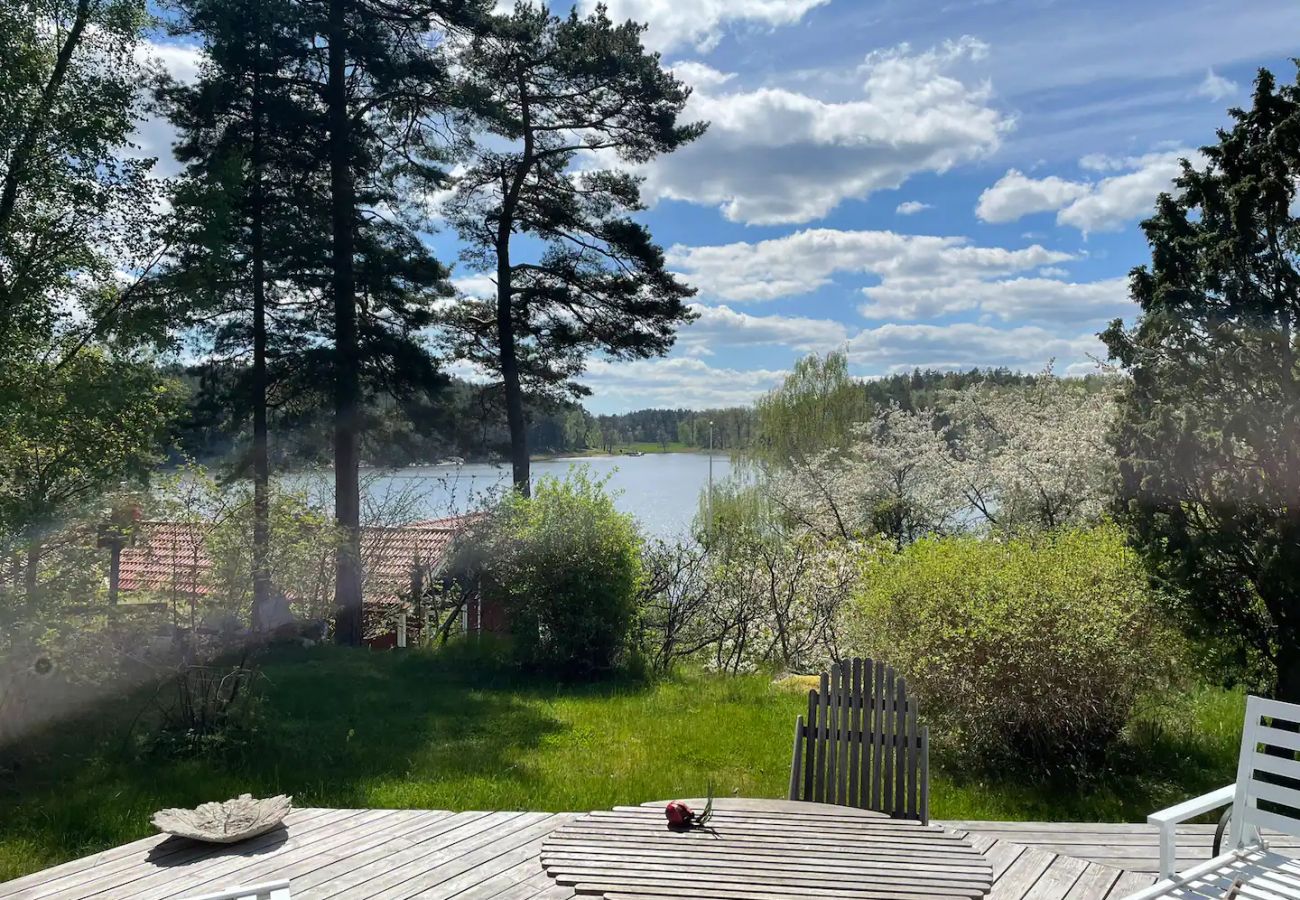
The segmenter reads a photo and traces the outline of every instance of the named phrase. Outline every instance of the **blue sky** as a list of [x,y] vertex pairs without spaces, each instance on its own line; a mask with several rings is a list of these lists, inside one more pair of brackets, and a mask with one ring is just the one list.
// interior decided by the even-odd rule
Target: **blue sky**
[[[1124,276],[1147,255],[1138,225],[1184,155],[1212,139],[1231,105],[1246,104],[1257,67],[1269,67],[1284,81],[1295,77],[1289,57],[1300,50],[1300,5],[1291,0],[1075,0],[606,0],[612,16],[648,22],[647,40],[695,91],[688,112],[713,124],[697,144],[645,166],[646,221],[669,252],[670,266],[698,289],[699,322],[684,329],[668,358],[627,364],[593,360],[584,382],[594,391],[587,408],[606,413],[650,406],[703,407],[744,403],[773,386],[801,354],[845,348],[855,374],[870,376],[921,367],[1005,366],[1035,371],[1054,358],[1058,372],[1086,372],[1101,348],[1094,335],[1116,316],[1132,317]],[[435,236],[438,250],[454,258],[454,238]],[[482,282],[460,271],[463,289],[474,291]]]

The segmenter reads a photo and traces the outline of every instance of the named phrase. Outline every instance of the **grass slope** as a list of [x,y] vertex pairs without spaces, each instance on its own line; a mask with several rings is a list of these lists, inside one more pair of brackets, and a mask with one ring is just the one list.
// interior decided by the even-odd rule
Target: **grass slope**
[[[150,698],[135,696],[30,742],[19,757],[0,764],[0,881],[147,835],[152,810],[238,795],[290,793],[299,806],[578,810],[704,793],[711,782],[717,794],[782,797],[786,790],[793,719],[807,701],[799,691],[771,685],[763,676],[731,678],[689,675],[651,685],[622,682],[572,686],[502,673],[469,661],[420,653],[377,653],[326,648],[277,650],[264,661],[263,696],[253,735],[246,743],[191,759],[160,752],[145,737]],[[1232,779],[1242,702],[1238,694],[1207,690],[1153,709],[1134,727],[1135,743],[1100,776],[1053,782],[958,775],[937,760],[932,780],[932,814],[937,818],[1100,820],[1140,820],[1150,809]]]

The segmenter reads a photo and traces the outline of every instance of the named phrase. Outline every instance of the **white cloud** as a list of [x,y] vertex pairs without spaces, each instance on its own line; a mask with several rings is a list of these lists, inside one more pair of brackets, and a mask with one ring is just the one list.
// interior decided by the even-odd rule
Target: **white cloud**
[[487,273],[477,273],[470,275],[452,278],[450,282],[459,294],[477,299],[495,297],[497,288],[495,278]]
[[1240,86],[1235,82],[1225,77],[1216,74],[1212,68],[1207,70],[1206,76],[1196,89],[1195,94],[1216,102],[1237,94]]
[[177,80],[186,83],[192,83],[197,77],[202,55],[201,48],[194,45],[151,41],[145,41],[136,46],[136,58],[143,65],[165,71]]
[[[197,78],[202,55],[200,48],[192,45],[145,41],[136,46],[135,53],[137,62],[149,71],[164,71],[180,82],[191,83]],[[172,147],[176,139],[175,129],[163,116],[156,114],[139,121],[132,141],[139,146],[138,155],[142,157],[156,157],[158,161],[153,170],[154,175],[165,177],[176,174],[179,168],[172,155]]]
[[1199,155],[1184,149],[1151,154],[1127,160],[1127,166],[1131,171],[1103,179],[1093,185],[1089,193],[1061,210],[1057,217],[1058,223],[1072,226],[1083,232],[1117,230],[1127,222],[1152,212],[1157,194],[1170,189],[1172,181],[1180,172],[1180,159],[1190,157],[1199,162]]
[[828,229],[808,229],[780,238],[758,242],[694,247],[676,245],[667,252],[670,265],[707,296],[734,301],[763,301],[808,293],[830,283],[836,272],[879,275],[882,285],[906,282],[919,285],[934,284],[936,279],[964,278],[978,281],[1030,270],[1072,259],[1070,254],[1033,245],[1019,249],[973,246],[963,237],[903,235],[888,231],[851,231]]
[[1048,266],[1038,270],[1039,275],[1046,278],[1059,278],[1066,277],[1070,274],[1066,269],[1054,266]]
[[[807,12],[831,0],[689,0],[603,0],[609,11],[609,17],[615,21],[630,19],[649,25],[645,41],[650,48],[666,52],[684,46],[691,46],[702,52],[714,48],[729,27],[739,24],[774,27],[793,25],[800,21]],[[579,6],[584,13],[593,11],[598,0],[581,0]]]
[[1180,159],[1187,158],[1197,165],[1204,161],[1199,153],[1184,148],[1150,153],[1139,157],[1116,158],[1098,155],[1085,156],[1080,162],[1082,168],[1098,172],[1119,172],[1094,181],[1068,181],[1053,175],[1035,180],[1013,169],[981,195],[976,211],[981,219],[992,222],[1012,221],[1030,213],[1056,210],[1058,224],[1071,226],[1083,232],[1117,230],[1129,222],[1151,212],[1157,195],[1170,189],[1172,181],[1180,173]]
[[897,206],[895,212],[900,215],[913,215],[928,209],[933,208],[931,204],[915,201],[905,201]]
[[[719,207],[727,219],[752,224],[802,223],[824,216],[845,200],[866,198],[875,191],[897,188],[918,172],[941,172],[994,151],[1013,121],[990,105],[991,90],[987,83],[970,84],[950,73],[956,66],[984,57],[986,46],[970,37],[918,53],[906,45],[869,54],[860,69],[862,98],[834,103],[782,88],[728,91],[715,69],[692,68],[700,79],[686,111],[687,118],[710,120],[710,129],[700,140],[642,167],[647,200],[672,199]],[[606,157],[596,157],[594,164],[613,163]]]
[[976,214],[983,221],[996,223],[1012,221],[1033,213],[1059,209],[1088,194],[1089,186],[1085,183],[1073,182],[1054,176],[1038,179],[1029,177],[1016,169],[1011,169],[993,185],[982,192],[976,205]]
[[747,370],[713,367],[698,358],[671,357],[660,359],[614,362],[602,359],[592,359],[581,381],[593,390],[593,397],[601,407],[615,409],[639,409],[649,407],[691,408],[696,409],[747,404],[779,383],[786,373],[780,370],[753,369]]
[[736,78],[735,73],[723,72],[703,62],[687,60],[675,63],[670,67],[674,76],[696,90],[706,90],[715,89]]
[[678,346],[690,356],[709,356],[718,348],[781,345],[799,352],[826,352],[844,344],[848,338],[848,327],[836,320],[778,315],[757,316],[736,311],[725,305],[715,306],[692,304],[692,309],[700,316],[697,320],[679,331]]
[[979,310],[1005,321],[1032,322],[1094,322],[1134,312],[1125,277],[1087,283],[1076,283],[1044,278],[1021,277],[1008,280],[986,281],[959,277],[921,281],[913,279],[890,281],[861,290],[870,302],[859,308],[864,317],[911,319],[934,317],[972,310]]
[[1065,338],[1035,325],[1001,329],[973,323],[941,325],[890,323],[860,332],[849,344],[848,353],[850,362],[870,370],[870,374],[886,374],[919,368],[962,369],[1003,366],[1024,371],[1041,370],[1049,361],[1057,360],[1059,371],[1074,373],[1091,370],[1090,356],[1105,358],[1105,348],[1093,334]]

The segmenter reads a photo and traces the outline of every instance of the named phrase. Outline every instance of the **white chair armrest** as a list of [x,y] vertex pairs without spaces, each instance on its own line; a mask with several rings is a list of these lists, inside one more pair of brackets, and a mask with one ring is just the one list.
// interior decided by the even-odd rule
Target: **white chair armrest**
[[1149,824],[1158,826],[1160,830],[1160,873],[1162,878],[1170,878],[1174,873],[1176,825],[1197,816],[1232,803],[1235,797],[1237,785],[1233,784],[1149,815],[1147,820]]

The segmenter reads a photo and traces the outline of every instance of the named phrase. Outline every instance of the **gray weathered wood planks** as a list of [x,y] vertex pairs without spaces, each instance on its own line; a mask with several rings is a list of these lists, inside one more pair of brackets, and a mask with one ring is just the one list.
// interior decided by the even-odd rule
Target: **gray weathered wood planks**
[[[602,896],[692,896],[731,900],[821,897],[855,900],[882,898],[981,898],[992,886],[992,871],[985,858],[960,836],[938,828],[849,807],[793,801],[733,801],[716,800],[713,818],[702,828],[674,831],[668,827],[661,804],[594,812],[558,829],[544,844],[540,861],[557,883]],[[834,738],[825,752],[828,783],[847,793],[847,744],[841,739],[848,722],[848,707],[837,700],[846,693],[851,673],[830,675],[831,714],[821,720]],[[892,780],[896,786],[905,774],[899,767]]]
[[[592,878],[582,889],[608,887],[607,900],[657,900],[644,880],[618,888],[607,879],[624,859],[651,873],[676,865],[683,852],[681,844],[646,841],[637,827],[637,807],[601,812],[594,842],[587,830],[560,828],[578,820],[576,814],[304,809],[291,813],[285,830],[233,847],[211,847],[175,839],[147,838],[0,885],[1,900],[177,900],[239,884],[290,878],[294,900],[575,900],[574,886],[558,884],[543,870],[542,858],[590,860]],[[674,895],[716,900],[792,900],[788,884],[769,891],[754,888],[744,875],[774,859],[792,858],[788,874],[797,879],[811,870],[821,876],[815,897],[866,897],[844,891],[842,880],[861,870],[891,872],[909,865],[929,878],[939,869],[964,878],[989,870],[991,900],[1118,900],[1153,882],[1159,852],[1154,828],[1138,824],[942,822],[952,834],[925,842],[914,840],[919,824],[885,819],[869,811],[816,804],[784,804],[781,814],[773,817],[767,800],[730,800],[726,803],[742,813],[746,850],[728,858],[728,867],[736,873],[718,889],[702,888]],[[1179,828],[1179,859],[1188,865],[1208,858],[1214,826],[1190,825]],[[787,822],[825,822],[830,833],[793,841],[783,827]],[[954,864],[945,842],[964,838],[981,857],[971,866]],[[1286,855],[1300,855],[1300,838],[1277,836],[1271,848]],[[931,899],[932,895],[902,892],[890,884],[878,898]],[[691,847],[692,860],[708,851]],[[848,778],[855,770],[850,745]],[[870,745],[860,746],[859,767]],[[864,682],[876,676],[863,668]]]

